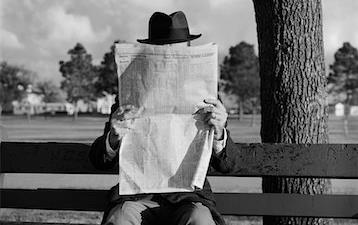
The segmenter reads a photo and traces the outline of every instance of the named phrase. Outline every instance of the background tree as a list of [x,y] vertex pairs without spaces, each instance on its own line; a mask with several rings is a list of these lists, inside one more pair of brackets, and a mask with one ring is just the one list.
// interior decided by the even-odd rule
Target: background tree
[[[95,87],[97,96],[102,96],[104,92],[110,94],[118,94],[118,84],[117,69],[115,61],[115,44],[114,44],[110,46],[110,51],[104,54],[101,64],[98,68],[98,79],[95,84]],[[118,40],[114,42],[117,43],[123,43],[126,41]]]
[[82,100],[86,102],[95,98],[95,91],[94,84],[97,78],[97,71],[96,67],[92,63],[92,55],[88,54],[86,50],[82,44],[77,43],[74,48],[69,50],[68,53],[70,56],[70,60],[65,62],[59,61],[60,67],[59,69],[64,79],[61,83],[61,87],[67,94],[67,100],[75,105],[75,109],[74,118],[77,118],[78,113],[77,104],[78,100]]
[[46,102],[64,102],[66,99],[66,97],[62,90],[51,81],[40,81],[42,82],[37,82],[36,85],[37,90],[44,96],[43,101]]
[[[322,35],[322,12],[320,0],[315,1],[299,0],[295,1],[287,0],[253,0],[254,4],[259,47],[259,52],[261,87],[261,112],[262,116],[261,127],[261,138],[263,143],[327,143],[328,139],[327,130],[328,108],[325,102],[326,94],[326,81]],[[265,177],[263,181],[263,192],[276,193],[321,194],[328,192],[329,180],[314,178],[299,178]],[[303,224],[308,225],[328,224],[327,220],[317,218],[285,217],[271,217],[265,216],[263,220],[265,225]]]
[[29,84],[32,84],[36,76],[35,73],[20,66],[8,64],[8,63],[4,61],[0,63],[0,116],[2,111],[2,110],[7,111],[12,111],[12,101],[16,100],[21,101],[23,97],[26,93],[26,89]]
[[221,79],[225,82],[222,82],[222,87],[224,92],[238,96],[238,103],[240,111],[240,117],[241,119],[244,111],[244,105],[249,105],[253,114],[255,114],[256,108],[258,105],[260,93],[260,86],[259,69],[258,58],[255,53],[253,45],[251,45],[245,42],[241,42],[234,47],[230,47],[228,56],[225,56],[223,63],[221,66]]
[[350,106],[354,104],[358,104],[358,53],[357,49],[347,42],[345,42],[342,47],[337,50],[334,56],[334,63],[330,67],[330,72],[328,78],[328,93],[333,96],[340,98],[340,99],[345,106],[345,113],[344,126],[345,134],[348,134],[348,117]]

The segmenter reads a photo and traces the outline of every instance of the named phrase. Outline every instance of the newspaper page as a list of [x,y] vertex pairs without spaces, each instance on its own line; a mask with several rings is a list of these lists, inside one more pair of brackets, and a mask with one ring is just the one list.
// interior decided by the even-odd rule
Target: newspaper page
[[203,100],[207,98],[217,98],[217,89],[218,65],[217,46],[213,44],[189,47],[177,46],[163,46],[139,44],[116,44],[115,53],[119,83],[119,102],[121,106],[134,106],[138,111],[138,117],[132,121],[130,129],[126,128],[126,132],[122,140],[119,152],[119,195],[146,193],[187,192],[203,187],[212,151],[213,131],[201,118],[196,116],[194,112],[205,105]]

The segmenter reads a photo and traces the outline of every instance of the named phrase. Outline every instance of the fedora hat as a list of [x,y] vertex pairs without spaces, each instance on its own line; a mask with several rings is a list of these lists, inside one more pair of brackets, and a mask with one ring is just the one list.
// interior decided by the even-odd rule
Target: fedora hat
[[141,43],[161,45],[164,44],[169,44],[189,41],[200,37],[202,34],[194,35],[190,34],[188,24],[185,15],[182,11],[178,11],[168,15],[164,13],[160,12],[156,12],[150,17],[149,24],[148,39],[137,39],[137,41]]

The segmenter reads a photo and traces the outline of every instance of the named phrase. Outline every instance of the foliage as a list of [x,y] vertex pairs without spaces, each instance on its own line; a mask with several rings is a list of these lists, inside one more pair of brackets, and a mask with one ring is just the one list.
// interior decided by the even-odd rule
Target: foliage
[[[118,84],[117,69],[115,61],[115,44],[114,44],[110,47],[110,51],[104,54],[101,64],[98,68],[98,79],[95,84],[95,87],[97,95],[99,96],[103,95],[104,92],[111,94],[117,94],[118,92]],[[117,43],[124,43],[125,41],[118,40],[114,42]]]
[[43,81],[41,82],[37,82],[36,84],[36,88],[44,97],[43,101],[46,102],[64,102],[65,100],[65,96],[62,90],[52,82],[50,81]]
[[8,63],[4,61],[0,63],[0,105],[6,112],[12,108],[11,103],[12,101],[16,100],[20,101],[23,97],[26,92],[27,86],[32,83],[36,75],[35,73],[20,66],[8,64]]
[[88,54],[86,50],[82,44],[77,43],[74,48],[69,50],[68,53],[70,56],[70,60],[65,62],[59,61],[60,67],[59,69],[64,79],[61,83],[61,87],[67,94],[67,100],[70,102],[76,102],[80,99],[87,101],[94,99],[95,95],[95,91],[94,84],[97,78],[97,71],[96,67],[92,63],[92,55]]
[[243,104],[248,105],[252,105],[253,108],[259,104],[260,86],[259,69],[258,58],[254,51],[254,46],[245,42],[241,42],[234,47],[230,47],[229,51],[229,55],[225,57],[222,65],[221,66],[221,76],[220,89],[229,94],[233,94],[238,96],[238,100]]
[[352,46],[349,42],[345,42],[342,47],[337,50],[334,56],[335,59],[334,63],[330,67],[331,72],[329,73],[328,80],[328,92],[334,96],[343,95],[343,102],[346,104],[353,104],[352,100],[357,102],[354,104],[358,104],[358,52],[356,48]]

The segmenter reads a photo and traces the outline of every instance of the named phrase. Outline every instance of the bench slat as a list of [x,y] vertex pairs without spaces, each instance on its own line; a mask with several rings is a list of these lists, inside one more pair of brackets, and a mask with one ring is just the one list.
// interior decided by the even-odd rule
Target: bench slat
[[[358,144],[320,144],[312,145],[290,144],[237,144],[237,153],[234,157],[237,165],[233,173],[224,175],[239,176],[256,176],[260,177],[267,176],[319,177],[338,178],[358,178]],[[90,174],[116,174],[116,170],[110,171],[99,171],[94,168],[89,161],[88,155],[90,144],[70,143],[32,143],[4,142],[0,144],[1,162],[0,172],[4,173],[55,173]],[[219,176],[222,174],[212,171],[208,174]]]
[[[264,215],[297,216],[327,217],[332,218],[358,218],[358,196],[354,195],[310,195],[288,194],[266,193],[262,194],[254,193],[234,193],[215,193],[218,209],[222,214],[229,215],[264,216]],[[21,208],[61,210],[99,211],[104,209],[106,202],[106,197],[107,191],[95,190],[68,190],[48,189],[30,190],[8,189],[3,189],[1,192],[1,206],[5,208]]]
[[0,221],[0,224],[3,225],[99,225],[99,223],[97,224],[89,224],[77,223],[79,224],[73,223],[54,223],[38,222],[19,222],[21,221],[16,222],[10,221],[11,222],[5,221]]
[[263,216],[267,215],[276,216],[306,216],[311,217],[344,218],[358,218],[358,196],[353,195],[311,195],[289,194],[265,193],[261,194],[257,193],[241,193],[237,194],[219,193],[215,194],[218,207],[223,214],[232,215],[242,215]]

